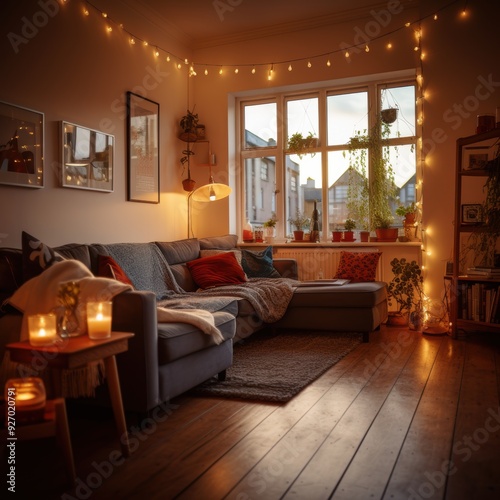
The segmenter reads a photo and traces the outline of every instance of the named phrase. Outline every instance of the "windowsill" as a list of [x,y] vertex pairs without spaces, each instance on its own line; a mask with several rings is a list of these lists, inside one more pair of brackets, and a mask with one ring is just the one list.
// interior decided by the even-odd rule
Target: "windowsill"
[[320,243],[283,241],[274,241],[273,243],[269,244],[265,242],[261,243],[238,243],[238,247],[250,248],[255,247],[259,248],[266,247],[270,245],[274,247],[289,247],[312,248],[336,248],[359,247],[370,247],[379,246],[383,247],[392,246],[420,247],[423,243],[420,241],[404,242],[379,242],[375,241],[369,242],[318,242]]

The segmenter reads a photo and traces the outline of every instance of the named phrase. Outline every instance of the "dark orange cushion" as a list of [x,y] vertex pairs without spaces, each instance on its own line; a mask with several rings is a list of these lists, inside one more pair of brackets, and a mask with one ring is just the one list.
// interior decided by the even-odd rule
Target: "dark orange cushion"
[[376,269],[378,262],[382,252],[350,252],[342,251],[340,261],[335,278],[342,279],[348,279],[352,282],[364,282],[375,281]]
[[229,252],[201,258],[186,263],[194,280],[199,287],[205,289],[223,285],[240,284],[248,281],[242,268],[239,264],[233,252]]
[[114,259],[110,256],[102,255],[98,255],[98,277],[104,277],[114,279],[123,283],[133,286],[133,284],[125,272]]

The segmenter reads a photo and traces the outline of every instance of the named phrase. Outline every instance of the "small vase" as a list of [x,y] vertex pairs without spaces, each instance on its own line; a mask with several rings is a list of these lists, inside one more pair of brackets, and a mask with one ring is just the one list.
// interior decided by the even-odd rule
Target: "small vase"
[[68,308],[67,306],[64,310],[61,322],[61,326],[60,329],[62,337],[74,337],[78,336],[82,334],[79,315],[76,308]]

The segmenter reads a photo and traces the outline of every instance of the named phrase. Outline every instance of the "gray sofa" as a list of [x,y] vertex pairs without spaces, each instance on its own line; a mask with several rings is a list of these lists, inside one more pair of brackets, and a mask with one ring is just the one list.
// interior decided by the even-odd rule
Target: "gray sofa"
[[[70,244],[50,249],[55,254],[64,258],[75,259],[85,264],[94,274],[98,275],[98,255],[108,255],[114,258],[134,284],[135,289],[117,295],[113,300],[113,321],[112,328],[116,331],[127,331],[135,334],[129,343],[129,350],[117,357],[124,406],[127,411],[144,413],[216,375],[224,377],[225,371],[232,363],[233,341],[237,328],[237,317],[243,331],[248,334],[262,327],[263,323],[255,318],[251,306],[243,300],[237,301],[230,297],[224,301],[207,299],[202,306],[213,312],[215,324],[223,335],[225,341],[217,345],[212,338],[188,323],[157,323],[157,302],[171,293],[172,272],[180,286],[185,286],[186,291],[196,291],[196,286],[187,269],[186,261],[199,258],[201,248],[227,248],[236,244],[236,236],[201,240],[194,239],[160,243]],[[25,280],[25,258],[21,249],[0,248],[0,304],[10,297]],[[22,315],[8,304],[4,304],[0,316],[0,356],[3,360],[6,344],[19,340]],[[276,267],[286,275],[296,278],[296,263],[292,260],[284,259],[275,263]],[[106,396],[107,391],[101,390],[97,397]],[[170,259],[171,266],[166,262],[165,255]]]
[[[224,300],[202,299],[201,306],[213,312],[216,325],[224,336],[224,342],[218,345],[208,336],[189,324],[181,323],[157,323],[157,301],[173,296],[172,290],[180,287],[187,292],[195,292],[197,288],[186,263],[202,256],[205,250],[235,250],[238,238],[232,234],[222,237],[184,240],[169,242],[98,244],[71,244],[51,249],[59,255],[83,262],[94,274],[98,274],[98,255],[109,255],[118,263],[134,284],[135,289],[117,295],[113,301],[113,330],[133,332],[128,351],[117,356],[124,406],[127,411],[146,412],[218,374],[223,377],[227,368],[231,365],[233,343],[268,325],[259,317],[249,301],[240,297],[228,297]],[[284,316],[272,325],[277,328],[292,328],[363,332],[365,342],[370,332],[378,328],[387,317],[387,298],[385,282],[351,283],[340,287],[310,286],[296,288]],[[15,249],[0,249],[0,302],[9,297],[25,281],[23,251]],[[18,340],[22,315],[7,306],[3,310],[0,320],[1,343],[0,354],[3,358],[4,344]],[[297,262],[292,259],[274,259],[273,266],[283,278],[297,279]]]

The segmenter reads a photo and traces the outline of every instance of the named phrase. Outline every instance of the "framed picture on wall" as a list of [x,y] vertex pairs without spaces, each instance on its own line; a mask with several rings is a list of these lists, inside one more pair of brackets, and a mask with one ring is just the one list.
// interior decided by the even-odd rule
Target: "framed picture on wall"
[[128,201],[151,203],[160,203],[159,184],[160,180],[159,175],[159,104],[132,92],[127,92],[127,161],[128,183]]
[[0,184],[6,184],[25,187],[40,188],[44,186],[44,167],[43,163],[44,151],[44,113],[0,101]]
[[114,137],[105,133],[63,121],[61,125],[62,151],[62,187],[94,190],[108,192],[113,192],[114,144]]
[[482,213],[482,204],[462,204],[461,208],[462,210],[462,224],[482,224],[483,220]]

